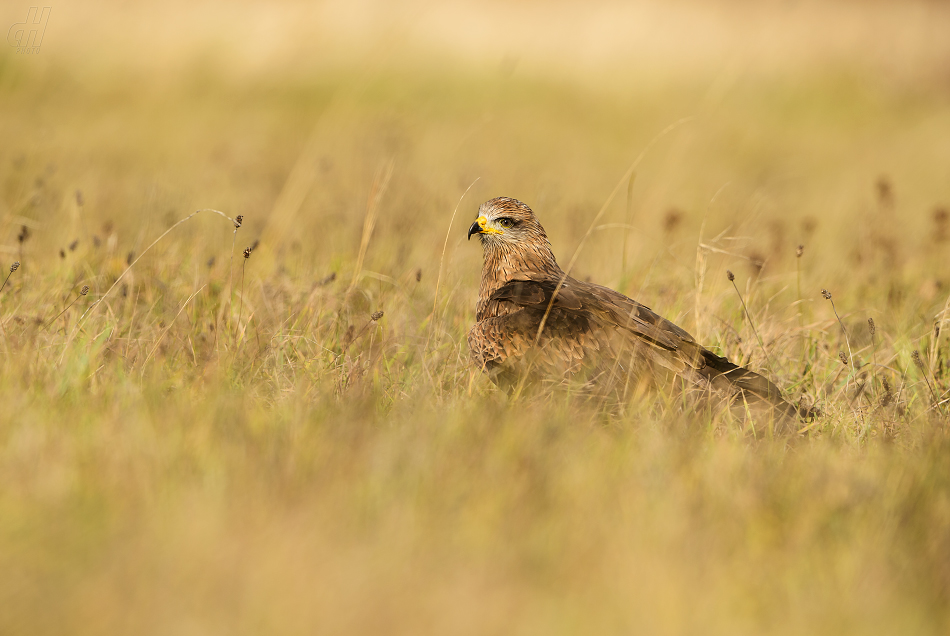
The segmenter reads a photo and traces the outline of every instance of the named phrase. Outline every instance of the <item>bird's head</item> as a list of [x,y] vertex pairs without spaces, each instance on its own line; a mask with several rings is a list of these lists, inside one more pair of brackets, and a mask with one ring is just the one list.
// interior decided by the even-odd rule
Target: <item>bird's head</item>
[[513,250],[523,246],[542,244],[547,246],[547,238],[545,232],[532,211],[527,205],[516,199],[505,197],[497,197],[482,204],[479,208],[478,217],[468,230],[468,239],[477,234],[486,250],[497,249]]

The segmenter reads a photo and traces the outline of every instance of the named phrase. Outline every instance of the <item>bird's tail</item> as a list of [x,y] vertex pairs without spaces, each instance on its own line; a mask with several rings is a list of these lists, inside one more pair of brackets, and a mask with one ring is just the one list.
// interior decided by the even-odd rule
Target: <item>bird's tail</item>
[[804,408],[797,408],[784,399],[778,387],[765,377],[748,369],[739,366],[722,357],[704,349],[700,353],[706,365],[701,372],[708,377],[711,383],[721,385],[724,380],[746,400],[751,403],[756,402],[764,403],[779,413],[794,419],[804,419],[814,415],[810,409]]

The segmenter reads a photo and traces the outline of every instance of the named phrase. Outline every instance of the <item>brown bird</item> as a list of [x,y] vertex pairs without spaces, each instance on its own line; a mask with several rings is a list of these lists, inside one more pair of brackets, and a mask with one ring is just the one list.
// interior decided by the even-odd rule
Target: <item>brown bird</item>
[[691,335],[639,303],[609,288],[577,280],[565,274],[557,264],[545,231],[530,208],[516,199],[499,197],[483,203],[467,234],[480,236],[484,257],[475,322],[467,337],[473,361],[499,386],[513,390],[525,380],[572,382],[600,393],[611,392],[626,399],[646,388],[667,385],[709,396],[717,395],[743,408],[752,406],[758,413],[764,409],[781,417],[798,417],[798,411],[784,400],[778,388],[765,377],[734,364],[699,345]]

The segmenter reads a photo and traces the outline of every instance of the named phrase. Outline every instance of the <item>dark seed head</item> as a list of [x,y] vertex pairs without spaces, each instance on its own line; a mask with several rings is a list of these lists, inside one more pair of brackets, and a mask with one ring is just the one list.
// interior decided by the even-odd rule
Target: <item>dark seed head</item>
[[762,254],[756,252],[752,252],[749,256],[749,265],[753,272],[757,275],[761,274],[761,272],[764,268],[765,263],[766,259]]
[[924,364],[922,359],[918,350],[914,350],[911,355],[912,358],[916,366],[922,371],[924,370]]
[[934,234],[933,239],[939,243],[946,242],[948,230],[948,219],[950,219],[950,213],[946,207],[938,207],[933,210]]
[[884,394],[881,398],[880,402],[882,406],[888,406],[892,402],[893,398],[891,387],[889,383],[885,377],[882,381],[882,385],[884,390]]
[[804,245],[803,244],[799,244],[796,250],[796,257],[801,258],[803,254],[804,249]]
[[828,290],[824,289],[821,289],[821,294],[825,299],[830,300],[832,299],[832,295]]
[[839,352],[838,356],[840,361],[846,366],[848,365],[848,359],[846,355],[842,352]]
[[15,261],[11,266],[10,268],[10,272],[11,274],[16,271],[19,267],[20,266],[20,262],[19,261]]
[[733,272],[730,270],[726,270],[727,277],[730,282],[731,280],[731,282],[735,280],[735,276]]
[[342,342],[342,347],[345,351],[353,340],[355,332],[355,328],[354,325],[349,325],[343,337]]
[[669,208],[666,213],[663,220],[663,228],[666,233],[671,233],[675,231],[682,221],[684,214],[682,211],[676,208]]
[[252,251],[252,247],[246,247],[243,252],[243,255],[245,259],[249,259],[250,256]]
[[80,295],[81,293],[81,296],[86,296],[90,290],[89,286],[85,285],[81,288]]
[[416,282],[421,282],[422,272],[421,268],[420,268],[416,270],[415,274],[415,278]]
[[377,321],[383,317],[384,313],[383,311],[375,311],[371,316],[371,320],[375,322],[376,321]]
[[885,175],[881,175],[876,182],[876,186],[879,202],[883,205],[892,205],[894,198],[893,188],[890,179]]
[[876,326],[874,321],[873,318],[868,318],[868,324],[871,337],[872,336],[874,336],[876,332]]
[[235,229],[237,229],[241,227],[243,223],[243,215],[237,215],[234,220],[233,222],[235,227]]

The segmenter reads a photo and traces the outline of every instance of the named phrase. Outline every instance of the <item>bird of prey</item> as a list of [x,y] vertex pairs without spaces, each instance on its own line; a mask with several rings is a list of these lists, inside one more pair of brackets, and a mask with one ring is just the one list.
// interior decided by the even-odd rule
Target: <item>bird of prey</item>
[[467,236],[479,236],[484,254],[475,323],[467,336],[473,362],[501,387],[514,389],[527,379],[570,382],[629,398],[645,389],[665,384],[711,396],[715,394],[747,409],[751,403],[760,413],[763,407],[778,416],[797,418],[798,411],[784,400],[778,388],[765,377],[734,364],[699,345],[691,335],[643,305],[611,289],[571,278],[558,265],[543,227],[527,204],[512,198],[497,197],[482,204]]

